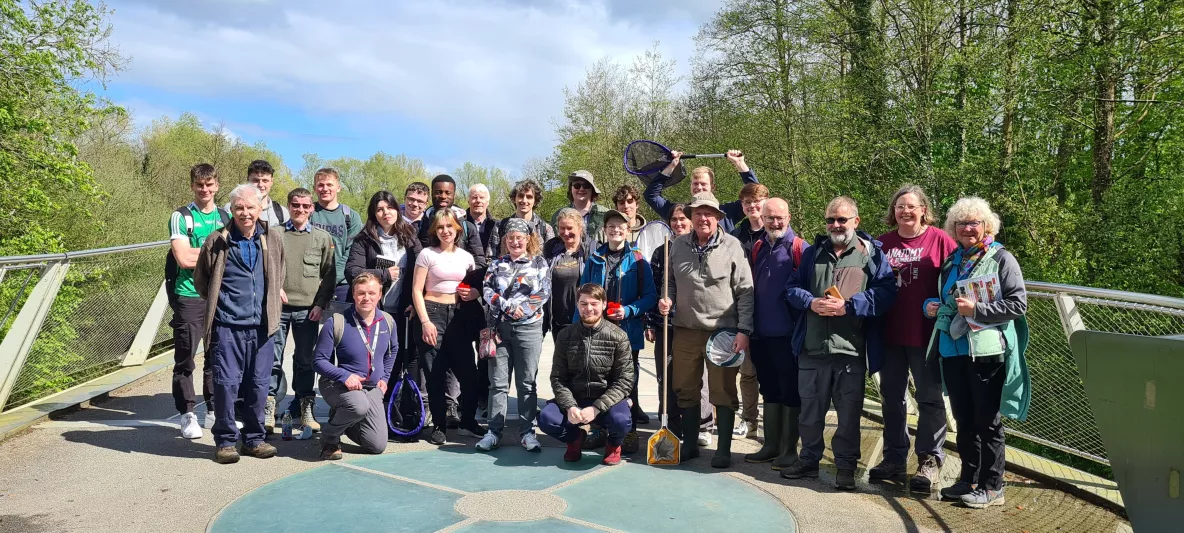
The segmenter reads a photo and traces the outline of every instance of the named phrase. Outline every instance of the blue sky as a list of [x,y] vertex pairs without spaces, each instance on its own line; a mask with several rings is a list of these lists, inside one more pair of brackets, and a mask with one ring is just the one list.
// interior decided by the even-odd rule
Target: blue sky
[[279,0],[110,0],[113,43],[131,62],[109,82],[105,96],[129,109],[140,126],[163,115],[193,112],[211,126],[221,123],[246,142],[265,141],[293,171],[300,170],[302,153],[313,152],[327,159],[341,156],[366,157],[379,150],[423,159],[431,170],[449,170],[467,161],[517,172],[529,158],[549,156],[554,145],[554,125],[562,116],[564,86],[575,88],[592,62],[607,56],[626,65],[657,40],[664,55],[677,61],[679,72],[688,72],[695,31],[722,5],[720,1],[537,0],[404,2]]

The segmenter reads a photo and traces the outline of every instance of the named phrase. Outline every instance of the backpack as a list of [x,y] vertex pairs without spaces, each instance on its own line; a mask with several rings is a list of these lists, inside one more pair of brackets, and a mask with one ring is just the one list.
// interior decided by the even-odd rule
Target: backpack
[[[178,264],[171,248],[166,253],[164,280],[166,293],[170,304],[175,304],[177,300],[177,296],[175,290],[176,281],[181,269]],[[188,241],[192,244],[194,237],[194,227],[192,210],[187,206],[183,206],[176,209],[175,212],[180,214],[186,224]],[[221,223],[223,228],[228,227],[231,221],[229,213],[220,208],[216,208],[219,214]]]
[[[800,267],[802,255],[805,243],[801,237],[795,235],[791,247],[791,251],[795,270]],[[764,239],[758,239],[753,245],[750,262],[751,266],[755,267],[759,251],[764,242]]]
[[[422,395],[417,384],[410,374],[404,372],[401,378],[391,386],[387,408],[387,422],[389,430],[400,438],[414,438],[423,428],[426,422],[426,411]],[[333,336],[335,349],[339,345],[344,334],[345,318],[342,313],[333,313]],[[387,311],[381,311],[384,320],[388,321],[393,329],[395,323],[393,317]]]
[[[273,212],[277,221],[279,225],[285,224],[287,221],[284,217],[282,208],[281,204],[277,201],[273,199],[272,204]],[[348,211],[347,214],[348,217]]]

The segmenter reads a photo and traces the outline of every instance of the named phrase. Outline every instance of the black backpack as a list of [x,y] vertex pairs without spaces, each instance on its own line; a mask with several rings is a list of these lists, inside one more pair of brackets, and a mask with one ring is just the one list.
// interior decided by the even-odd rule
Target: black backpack
[[[176,280],[181,269],[178,264],[170,246],[170,248],[166,254],[165,267],[165,288],[169,303],[175,305],[177,297],[175,290]],[[187,231],[187,237],[190,243],[193,243],[194,234],[193,213],[189,206],[182,206],[174,211],[180,214],[182,218],[186,223]],[[216,208],[220,216],[220,221],[223,228],[228,227],[231,221],[229,213],[221,208]]]

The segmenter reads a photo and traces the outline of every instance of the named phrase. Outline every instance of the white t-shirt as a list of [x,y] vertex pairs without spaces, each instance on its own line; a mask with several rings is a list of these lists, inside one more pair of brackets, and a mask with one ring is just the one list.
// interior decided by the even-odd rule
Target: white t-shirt
[[449,294],[455,293],[458,285],[469,271],[475,269],[475,262],[473,256],[467,251],[457,248],[452,252],[442,253],[435,247],[423,249],[416,259],[416,268],[421,267],[427,269],[427,276],[424,290],[431,292]]

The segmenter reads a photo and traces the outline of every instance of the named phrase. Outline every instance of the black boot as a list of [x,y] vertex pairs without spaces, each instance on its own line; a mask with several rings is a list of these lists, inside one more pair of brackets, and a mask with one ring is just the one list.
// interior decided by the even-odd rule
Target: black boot
[[765,439],[761,449],[755,453],[746,455],[744,461],[750,463],[763,463],[772,461],[781,453],[780,445],[783,428],[783,414],[784,406],[778,403],[772,403],[766,402],[764,410],[765,425],[764,430]]
[[729,407],[720,406],[716,405],[717,426],[717,430],[719,437],[719,441],[717,449],[711,461],[712,468],[728,468],[731,464],[731,443],[733,435],[732,432],[735,421],[735,411]]
[[680,453],[680,462],[684,462],[699,457],[700,452],[697,438],[698,434],[699,422],[695,416],[683,416],[681,422],[683,438]]
[[783,425],[780,440],[779,455],[773,462],[771,466],[774,470],[780,470],[788,467],[798,460],[798,449],[799,433],[798,418],[802,409],[798,407],[782,406]]

